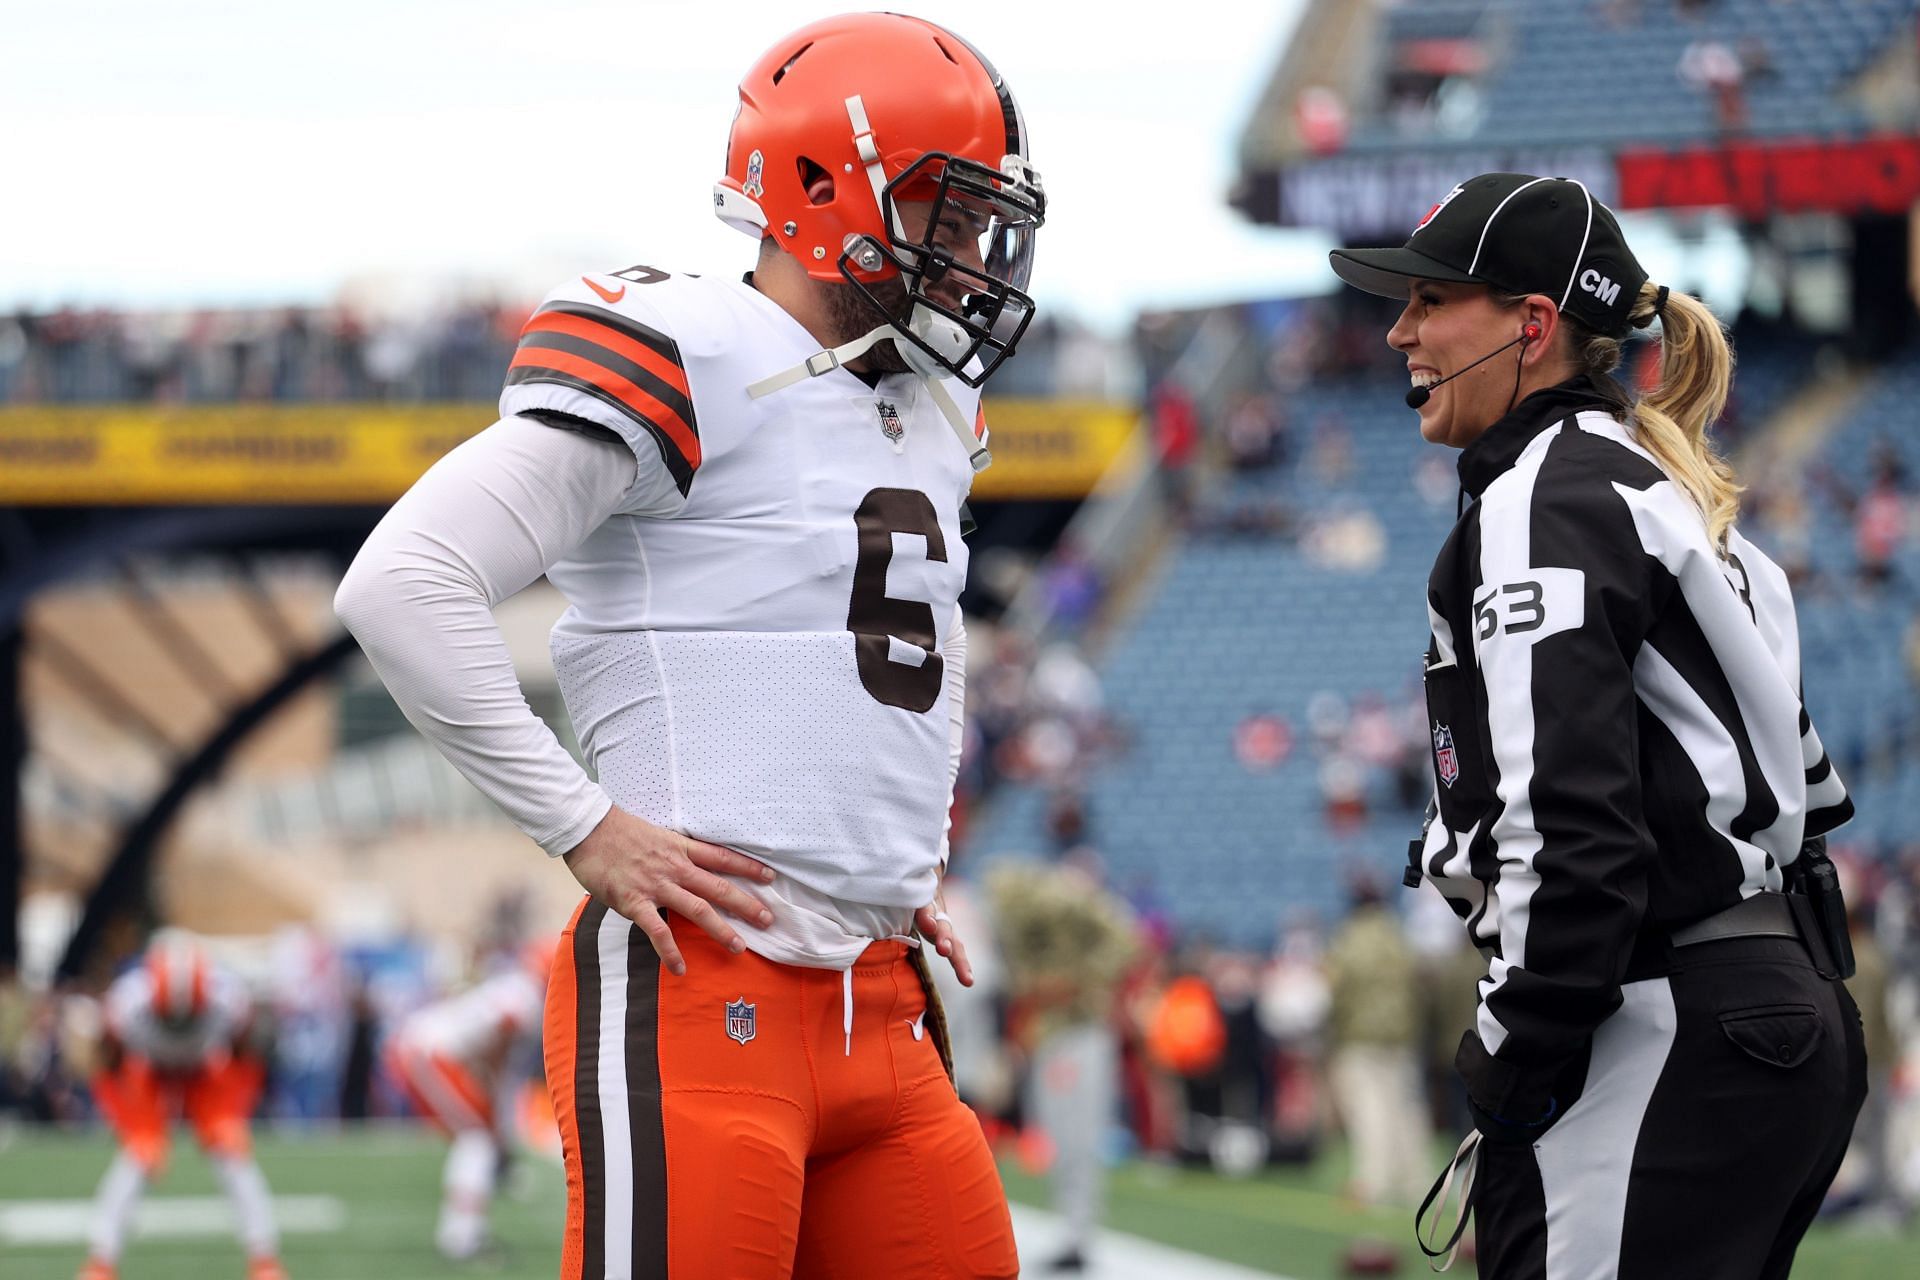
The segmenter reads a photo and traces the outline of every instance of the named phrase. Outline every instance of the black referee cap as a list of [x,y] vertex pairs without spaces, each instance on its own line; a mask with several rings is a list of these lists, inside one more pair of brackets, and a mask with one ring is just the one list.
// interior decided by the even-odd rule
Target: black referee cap
[[1514,294],[1538,293],[1556,299],[1561,310],[1602,335],[1622,338],[1629,330],[1628,316],[1648,276],[1628,247],[1612,212],[1576,180],[1493,172],[1475,177],[1453,188],[1426,213],[1403,248],[1334,250],[1330,255],[1332,268],[1344,281],[1372,294],[1405,300],[1408,278],[1480,283]]

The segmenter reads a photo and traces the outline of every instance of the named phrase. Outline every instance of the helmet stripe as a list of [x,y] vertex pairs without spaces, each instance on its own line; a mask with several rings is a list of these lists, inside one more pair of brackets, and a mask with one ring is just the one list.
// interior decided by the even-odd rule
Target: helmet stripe
[[149,955],[149,973],[154,999],[163,1016],[172,1011],[172,985],[169,975],[169,958],[164,947],[156,947]]

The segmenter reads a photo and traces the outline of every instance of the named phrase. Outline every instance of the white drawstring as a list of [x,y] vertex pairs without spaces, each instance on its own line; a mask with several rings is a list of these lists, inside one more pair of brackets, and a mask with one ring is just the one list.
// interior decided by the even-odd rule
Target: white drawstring
[[851,1040],[853,1020],[853,976],[852,967],[843,971],[843,1030],[845,1038],[844,1056],[851,1056]]

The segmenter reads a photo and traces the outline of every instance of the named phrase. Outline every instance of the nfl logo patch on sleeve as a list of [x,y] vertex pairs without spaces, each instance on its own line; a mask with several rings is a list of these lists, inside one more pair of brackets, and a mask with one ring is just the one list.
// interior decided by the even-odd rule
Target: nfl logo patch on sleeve
[[1453,736],[1449,726],[1436,722],[1433,732],[1434,749],[1437,775],[1442,783],[1450,788],[1459,778],[1459,764]]
[[725,1029],[728,1036],[743,1045],[756,1037],[756,1005],[741,999],[725,1004]]

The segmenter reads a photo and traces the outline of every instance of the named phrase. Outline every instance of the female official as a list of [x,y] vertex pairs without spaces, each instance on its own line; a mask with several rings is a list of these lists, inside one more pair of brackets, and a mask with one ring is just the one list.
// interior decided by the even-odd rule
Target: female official
[[[1803,706],[1795,612],[1784,573],[1736,529],[1738,483],[1708,437],[1731,384],[1732,358],[1719,322],[1700,301],[1649,282],[1610,212],[1575,180],[1488,173],[1453,188],[1399,249],[1335,251],[1331,265],[1349,284],[1406,304],[1387,341],[1405,356],[1424,439],[1459,450],[1462,513],[1430,575],[1427,682],[1437,807],[1412,861],[1454,904],[1491,966],[1457,1059],[1477,1122],[1475,1206],[1482,1277],[1738,1280],[1783,1276],[1839,1164],[1866,1087],[1858,1014],[1839,979],[1849,962],[1802,883],[1830,870],[1820,838],[1852,812]],[[1636,401],[1610,378],[1630,329],[1660,324],[1660,384]]]

